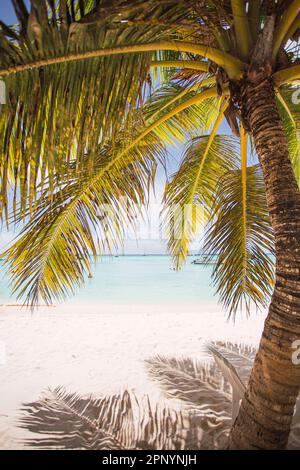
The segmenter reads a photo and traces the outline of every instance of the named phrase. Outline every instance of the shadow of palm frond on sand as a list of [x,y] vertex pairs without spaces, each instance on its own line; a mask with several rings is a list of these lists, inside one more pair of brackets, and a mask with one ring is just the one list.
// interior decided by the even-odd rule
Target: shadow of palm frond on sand
[[[48,449],[84,449],[111,450],[115,449],[156,450],[189,450],[220,449],[225,448],[232,423],[238,412],[240,401],[245,391],[256,352],[254,347],[240,344],[217,342],[206,345],[207,359],[201,361],[188,358],[179,358],[156,356],[145,361],[146,368],[150,379],[158,385],[166,401],[153,405],[149,396],[139,398],[134,393],[126,391],[122,394],[98,398],[92,396],[86,397],[66,392],[63,388],[47,391],[39,401],[23,405],[20,426],[35,435],[23,443],[29,447]],[[288,447],[292,449],[300,449],[300,402],[298,399]]]
[[21,418],[21,426],[38,436],[25,441],[25,445],[44,449],[54,448],[59,449],[123,450],[128,449],[144,450],[161,449],[177,450],[191,448],[198,445],[199,437],[199,427],[192,414],[174,410],[158,405],[152,406],[147,396],[140,400],[135,394],[127,391],[119,395],[113,395],[101,398],[90,397],[86,398],[76,394],[70,394],[62,388],[58,388],[53,391],[49,390],[39,401],[25,405],[22,411],[26,414]]
[[[240,344],[216,342],[206,344],[206,352],[210,357],[214,358],[214,362],[194,360],[190,358],[177,359],[157,356],[146,361],[146,365],[150,379],[156,382],[166,397],[179,403],[184,409],[193,410],[194,414],[201,418],[201,428],[209,444],[209,449],[221,449],[225,447],[233,420],[236,416],[240,399],[243,395],[245,387],[249,377],[256,351],[254,347]],[[238,393],[236,390],[238,384]]]

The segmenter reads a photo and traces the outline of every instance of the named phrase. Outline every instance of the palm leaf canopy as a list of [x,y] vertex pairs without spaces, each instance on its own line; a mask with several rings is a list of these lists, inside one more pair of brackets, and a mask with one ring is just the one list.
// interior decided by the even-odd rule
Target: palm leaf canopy
[[[272,74],[278,90],[277,98],[296,174],[299,174],[298,108],[290,99],[294,91],[292,82],[300,76],[298,68],[299,6],[297,1],[260,2],[224,1],[139,0],[91,1],[87,0],[33,1],[29,11],[22,0],[14,0],[13,4],[18,18],[18,26],[0,24],[0,78],[6,87],[6,105],[1,105],[0,126],[0,145],[1,213],[8,223],[27,222],[19,237],[5,255],[15,290],[31,304],[65,297],[83,282],[90,256],[121,241],[124,224],[134,222],[135,217],[147,200],[147,194],[154,177],[157,162],[162,160],[168,143],[186,143],[186,150],[178,171],[171,178],[166,187],[164,216],[172,220],[168,246],[178,269],[188,254],[190,241],[199,235],[196,228],[207,224],[207,251],[219,259],[214,274],[217,291],[226,307],[233,313],[243,304],[265,305],[273,282],[272,258],[273,244],[266,205],[263,180],[258,168],[247,160],[247,138],[233,92],[251,63],[251,51],[268,17],[275,18]],[[179,229],[171,210],[178,205],[190,206],[181,238],[174,236]],[[225,119],[235,136],[222,135],[219,130]],[[103,216],[108,204],[112,209]]]
[[[0,120],[1,160],[1,206],[4,210],[7,205],[7,189],[13,185],[15,192],[15,200],[20,196],[22,208],[32,204],[36,191],[37,184],[47,176],[51,187],[58,184],[65,167],[75,158],[78,172],[88,165],[92,168],[94,156],[100,141],[104,142],[108,138],[113,141],[119,126],[134,107],[148,77],[151,53],[141,55],[133,54],[124,56],[97,58],[85,61],[55,65],[41,69],[24,71],[22,75],[14,74],[5,78],[7,105],[3,107]],[[30,14],[21,0],[15,3],[20,22],[20,28],[3,28],[0,37],[0,69],[48,58],[98,49],[162,39],[173,33],[169,25],[164,30],[159,26],[145,24],[142,29],[122,22],[131,18],[132,14],[130,9],[121,16],[109,8],[104,21],[87,22],[93,10],[93,2],[59,2],[59,7],[54,8],[53,2],[32,1]],[[166,10],[170,19],[169,6],[155,6],[149,9],[149,16],[164,18]],[[182,21],[182,10],[172,6],[172,21]],[[140,2],[135,2],[134,15],[141,14]],[[90,159],[84,158],[87,153]],[[148,12],[143,15],[147,18]]]
[[240,169],[232,170],[226,174],[219,180],[215,202],[215,216],[212,223],[207,230],[204,250],[212,256],[217,255],[217,259],[213,272],[213,278],[224,305],[231,308],[231,312],[235,314],[238,308],[244,305],[249,312],[251,300],[258,305],[267,305],[274,281],[273,261],[269,254],[273,252],[272,232],[270,226],[266,203],[264,183],[259,165],[247,167],[246,178],[246,201],[243,202],[242,196],[243,188],[242,173]]

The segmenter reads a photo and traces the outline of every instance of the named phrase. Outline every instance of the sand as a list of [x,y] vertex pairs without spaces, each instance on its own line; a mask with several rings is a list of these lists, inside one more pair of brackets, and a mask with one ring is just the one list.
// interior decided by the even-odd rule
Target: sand
[[84,394],[91,393],[98,395],[120,391],[126,388],[133,390],[138,394],[149,393],[152,397],[158,392],[148,379],[144,369],[143,360],[157,354],[180,357],[185,356],[200,358],[203,354],[203,343],[208,340],[232,340],[254,344],[258,343],[263,326],[264,314],[253,312],[250,319],[238,315],[235,325],[232,320],[227,321],[225,315],[216,303],[196,305],[110,305],[106,304],[68,305],[49,309],[41,308],[34,314],[27,310],[9,306],[0,307],[0,374],[1,380],[0,413],[0,449],[13,449],[22,448],[20,441],[26,432],[17,427],[18,419],[22,403],[36,400],[45,389],[58,386],[64,386],[70,391]]

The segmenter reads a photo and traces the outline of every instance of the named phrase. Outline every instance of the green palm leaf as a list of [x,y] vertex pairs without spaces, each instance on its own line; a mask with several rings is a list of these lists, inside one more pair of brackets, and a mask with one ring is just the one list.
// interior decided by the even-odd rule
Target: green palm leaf
[[[119,132],[119,141],[102,147],[91,171],[88,166],[83,172],[74,171],[67,175],[68,184],[53,194],[49,186],[44,191],[33,209],[24,215],[31,216],[30,222],[26,225],[16,243],[4,254],[13,282],[14,292],[18,292],[20,297],[26,296],[26,302],[37,306],[41,300],[50,303],[54,298],[61,300],[83,283],[85,271],[90,271],[90,255],[101,254],[105,248],[110,251],[113,244],[120,244],[123,238],[124,227],[133,222],[137,213],[142,210],[155,169],[157,160],[161,158],[164,148],[157,136],[167,120],[188,108],[210,99],[215,93],[215,89],[208,89],[189,98],[170,109],[166,108],[164,115],[152,122],[149,115],[144,130],[137,132],[141,125],[139,115],[128,119],[127,128]],[[98,214],[101,210],[105,211],[104,221]],[[21,209],[18,220],[22,220],[24,214]]]
[[[166,144],[172,144],[185,143],[187,139],[198,134],[200,129],[204,132],[209,129],[219,113],[218,104],[219,98],[216,96],[206,99],[206,100],[188,107],[179,113],[176,113],[168,119],[154,131],[158,137]],[[203,80],[198,84],[191,86],[181,86],[177,83],[171,82],[166,85],[159,88],[152,94],[143,107],[143,113],[147,123],[151,123],[164,116],[166,112],[170,112],[189,100],[206,90],[214,89],[213,85],[215,81],[210,77]]]
[[[15,193],[15,208],[18,198],[25,213],[27,204],[32,206],[40,180],[48,178],[52,191],[61,181],[60,175],[65,173],[65,167],[76,158],[78,172],[82,170],[83,165],[93,167],[95,154],[100,138],[114,140],[131,110],[136,107],[137,99],[142,96],[143,88],[148,78],[152,52],[141,54],[131,54],[124,56],[100,57],[89,60],[55,64],[51,66],[10,75],[4,78],[6,87],[7,103],[2,108],[0,118],[0,176],[1,190],[0,211],[7,211],[8,192],[12,186]],[[44,59],[51,59],[68,54],[84,52],[120,45],[146,43],[172,37],[175,27],[170,25],[189,15],[189,9],[185,12],[174,2],[161,6],[156,1],[145,11],[143,2],[117,2],[109,14],[92,16],[94,2],[84,1],[81,8],[74,2],[60,1],[58,10],[48,9],[46,0],[39,2],[33,1],[30,15],[21,1],[16,3],[21,29],[16,31],[16,38],[8,38],[6,29],[0,28],[0,68],[12,67]],[[166,15],[170,24],[166,27],[151,24],[140,26],[130,23],[137,16],[163,20]],[[87,152],[90,156],[89,162],[84,158]],[[121,22],[118,7],[122,11]]]
[[256,306],[266,306],[274,283],[274,274],[273,261],[269,254],[274,251],[272,233],[268,215],[263,177],[259,166],[255,165],[247,168],[245,173],[238,168],[229,172],[222,177],[216,192],[213,222],[207,231],[204,251],[218,258],[213,273],[213,278],[222,302],[229,312],[235,315],[239,307],[245,305],[248,312],[252,300]]
[[[157,159],[161,158],[164,150],[152,135],[129,152],[120,160],[114,161],[115,156],[120,153],[128,135],[123,132],[119,135],[120,143],[113,146],[105,146],[100,151],[94,173],[86,172],[72,179],[68,177],[69,183],[50,197],[47,188],[37,202],[30,220],[21,232],[20,237],[4,255],[14,281],[14,290],[19,292],[19,296],[27,296],[27,302],[36,305],[42,300],[49,304],[55,298],[61,300],[83,283],[85,273],[90,271],[91,255],[101,254],[105,249],[109,251],[123,240],[125,228],[129,225],[134,225],[135,218],[145,204],[149,185],[153,179]],[[109,167],[110,171],[105,170]]]
[[[208,246],[220,259],[213,275],[224,304],[235,312],[242,301],[251,298],[258,305],[272,283],[271,264],[265,253],[272,245],[262,193],[264,184],[256,181],[258,172],[242,166],[239,205],[220,197],[218,186],[225,173],[231,178],[238,175],[239,165],[233,162],[237,155],[235,141],[227,136],[218,136],[217,131],[225,109],[219,109],[218,98],[229,94],[228,79],[239,79],[245,65],[236,55],[236,45],[241,57],[248,56],[248,23],[242,3],[218,2],[212,1],[202,7],[193,3],[183,6],[182,2],[151,0],[146,5],[145,1],[122,0],[94,2],[90,0],[31,1],[32,10],[28,12],[23,1],[14,1],[19,24],[16,28],[0,24],[0,75],[6,82],[8,103],[0,117],[0,211],[4,210],[7,220],[10,188],[14,189],[13,208],[16,222],[30,219],[16,244],[6,253],[16,290],[35,304],[40,296],[48,302],[54,297],[61,299],[83,282],[85,270],[89,270],[89,255],[97,253],[99,241],[103,241],[100,251],[121,240],[128,213],[120,201],[123,196],[128,197],[133,216],[127,222],[132,223],[136,214],[135,202],[142,205],[146,200],[149,183],[153,178],[156,160],[161,158],[163,145],[193,139],[180,168],[166,189],[165,202],[167,218],[171,219],[169,249],[180,268],[188,252],[190,241],[198,235],[197,229],[213,217]],[[121,144],[119,139],[143,101],[146,84],[151,82],[149,75],[152,66],[158,67],[160,60],[168,83],[154,93],[143,107],[143,122],[139,122],[138,132]],[[287,100],[293,88],[285,88],[278,95],[296,173],[299,169],[297,110]],[[178,205],[188,207],[187,225],[177,221],[172,209]],[[240,117],[232,101],[225,114],[232,125]],[[100,212],[107,203],[112,205],[112,213],[104,221]],[[227,198],[239,197],[227,185]],[[266,12],[263,6],[257,13],[256,24]],[[253,208],[248,209],[250,197],[256,190],[259,194],[253,198]],[[222,220],[225,225],[223,232],[214,230]],[[241,44],[235,44],[237,28],[241,35]],[[232,203],[234,209],[231,223],[228,217]],[[172,73],[165,61],[174,61]],[[267,275],[259,288],[264,268]],[[256,27],[251,18],[250,28]]]
[[166,187],[164,199],[165,204],[164,215],[164,222],[169,238],[168,247],[176,263],[177,268],[180,268],[188,253],[190,242],[197,236],[198,232],[205,224],[210,216],[215,188],[221,176],[228,171],[236,157],[235,142],[233,138],[216,134],[223,117],[223,112],[221,111],[209,136],[198,137],[193,139],[187,149],[180,168]]

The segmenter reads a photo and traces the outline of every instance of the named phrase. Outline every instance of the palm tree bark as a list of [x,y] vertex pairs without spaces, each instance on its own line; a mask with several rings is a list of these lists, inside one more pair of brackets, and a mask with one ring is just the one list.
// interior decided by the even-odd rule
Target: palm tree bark
[[258,352],[255,361],[245,396],[242,401],[239,413],[231,432],[229,445],[230,449],[281,449],[286,447],[295,405],[300,386],[300,366],[293,363],[293,342],[300,339],[300,196],[299,187],[294,174],[282,125],[276,104],[274,88],[270,79],[266,78],[256,83],[245,82],[241,88],[241,107],[244,121],[252,133],[265,180],[268,206],[275,239],[276,261],[276,283]]

